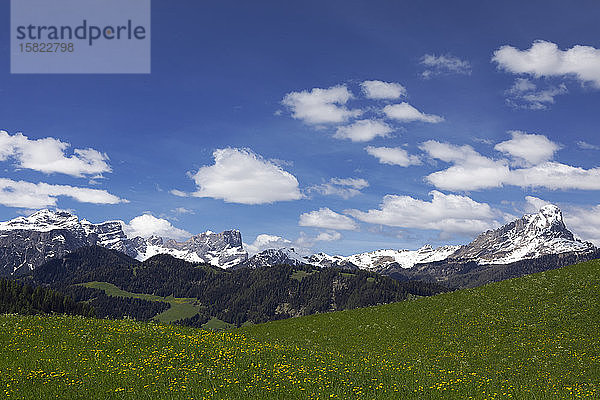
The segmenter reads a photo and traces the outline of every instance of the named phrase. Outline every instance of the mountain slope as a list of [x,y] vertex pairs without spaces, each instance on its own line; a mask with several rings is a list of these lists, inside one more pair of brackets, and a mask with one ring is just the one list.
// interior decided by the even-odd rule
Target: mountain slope
[[175,257],[183,259],[190,262],[203,263],[209,264],[223,268],[229,268],[245,261],[249,257],[243,247],[241,233],[236,230],[230,230],[219,233],[215,233],[210,231],[197,235],[193,236],[185,242],[179,242],[172,240],[163,241],[163,239],[158,237],[152,237],[145,241],[142,241],[137,247],[138,254],[136,258],[144,260],[158,254],[169,254]]
[[[91,300],[97,296],[97,292],[86,290],[77,285],[93,282],[106,282],[128,293],[187,299],[202,306],[194,317],[181,322],[199,327],[213,317],[237,326],[247,322],[262,322],[302,315],[400,301],[413,296],[426,296],[445,291],[445,287],[433,283],[411,282],[400,282],[391,278],[363,271],[346,272],[333,268],[323,269],[301,265],[294,266],[280,265],[250,269],[226,270],[211,266],[194,264],[165,254],[160,254],[141,262],[116,251],[97,246],[78,249],[59,259],[53,259],[33,270],[30,276],[23,278],[39,285],[47,285],[73,295],[78,300]],[[98,309],[99,315],[106,315],[103,309]],[[141,313],[137,312],[128,314],[133,316]],[[94,302],[96,308],[101,307]]]
[[170,240],[165,241],[158,237],[143,238],[139,237],[130,238],[123,232],[123,221],[111,221],[95,224],[64,211],[41,210],[27,217],[19,217],[12,220],[0,223],[0,276],[4,276],[28,272],[50,259],[63,256],[81,247],[96,245],[119,251],[138,260],[144,260],[158,254],[169,254],[191,262],[204,263],[226,268],[241,263],[247,259],[247,253],[243,248],[240,232],[235,230],[216,233],[210,231],[193,236],[185,242]]
[[586,252],[595,248],[592,244],[575,239],[573,235],[566,227],[563,221],[561,210],[553,205],[546,205],[540,209],[539,213],[526,215],[495,230],[488,231],[480,235],[472,242],[450,255],[451,259],[473,260],[480,264],[507,264],[526,259],[533,259],[544,255],[574,252]]
[[[600,262],[594,261],[472,289],[454,292],[417,300],[367,308],[288,319],[225,332],[211,332],[175,326],[163,326],[126,320],[112,321],[57,316],[43,317],[0,315],[0,365],[8,398],[35,398],[138,399],[142,392],[149,399],[205,397],[227,399],[335,398],[402,399],[595,399],[600,397],[600,372],[597,367],[600,352],[598,298],[600,283]],[[108,365],[114,373],[105,373]]]
[[[445,276],[449,271],[482,266],[524,264],[541,257],[548,261],[548,269],[566,265],[559,262],[564,258],[574,261],[584,261],[596,257],[598,249],[590,243],[577,239],[565,226],[560,209],[553,205],[546,205],[538,213],[526,215],[497,229],[484,232],[469,244],[461,246],[442,246],[434,249],[428,244],[417,250],[397,250],[393,249],[379,250],[347,256],[333,256],[323,253],[302,257],[290,249],[266,250],[250,258],[243,266],[255,267],[283,263],[294,265],[301,263],[322,267],[334,267],[350,269],[362,269],[390,275],[409,277],[422,276],[426,279],[440,278],[440,272],[428,267],[434,266],[445,269]],[[427,270],[431,271],[429,275],[423,273]],[[568,254],[576,256],[569,259]]]

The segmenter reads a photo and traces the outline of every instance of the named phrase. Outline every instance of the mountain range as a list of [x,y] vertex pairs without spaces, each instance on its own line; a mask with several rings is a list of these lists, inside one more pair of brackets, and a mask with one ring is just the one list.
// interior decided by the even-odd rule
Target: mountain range
[[[128,237],[123,230],[124,222],[110,221],[94,224],[65,211],[40,210],[27,217],[20,217],[0,223],[0,276],[26,273],[52,258],[61,257],[81,247],[95,245],[118,251],[141,261],[158,254],[167,254],[190,262],[206,264],[226,269],[255,268],[282,264],[366,270],[392,276],[400,280],[419,279],[432,280],[456,286],[472,286],[481,280],[477,272],[494,270],[499,277],[489,277],[490,281],[502,279],[511,270],[510,277],[520,275],[537,260],[546,259],[546,269],[562,266],[565,262],[585,260],[600,257],[600,251],[593,244],[579,240],[565,226],[560,208],[546,204],[538,213],[528,214],[497,229],[484,232],[468,244],[460,246],[442,246],[435,249],[428,245],[416,250],[384,249],[347,256],[333,256],[323,253],[306,256],[300,255],[292,248],[267,249],[250,257],[243,244],[239,230],[229,230],[219,233],[208,231],[194,236],[183,242],[157,237]],[[464,280],[465,275],[474,273],[477,278]],[[523,270],[515,269],[520,264]]]

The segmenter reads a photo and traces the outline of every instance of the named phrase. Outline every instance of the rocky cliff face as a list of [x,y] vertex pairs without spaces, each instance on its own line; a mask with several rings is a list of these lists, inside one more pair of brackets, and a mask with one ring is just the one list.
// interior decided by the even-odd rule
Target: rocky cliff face
[[156,254],[170,254],[189,261],[206,263],[225,268],[244,262],[248,257],[242,245],[241,235],[239,231],[227,231],[220,233],[206,232],[192,237],[183,243],[168,239],[165,243],[162,238],[155,237],[145,238],[138,237],[128,238],[123,230],[123,223],[119,221],[111,221],[95,224],[64,211],[41,210],[27,217],[19,217],[12,220],[0,223],[0,275],[8,275],[29,271],[51,258],[63,256],[67,253],[84,246],[97,245],[119,251],[140,260],[144,260]]
[[495,230],[488,231],[480,235],[472,242],[460,248],[456,253],[452,254],[450,258],[456,260],[475,261],[479,264],[506,264],[526,259],[534,259],[544,255],[574,252],[586,252],[594,248],[593,244],[575,239],[572,233],[566,227],[563,221],[561,210],[553,205],[547,205],[542,208],[539,213],[527,215]]
[[243,248],[241,233],[236,230],[231,230],[218,233],[214,233],[209,231],[192,237],[186,241],[182,242],[178,242],[172,239],[165,242],[160,238],[156,237],[151,237],[144,243],[139,244],[137,248],[138,252],[137,259],[144,260],[156,254],[170,254],[176,257],[184,259],[191,262],[206,263],[223,268],[229,268],[239,264],[247,260],[248,256],[247,252]]

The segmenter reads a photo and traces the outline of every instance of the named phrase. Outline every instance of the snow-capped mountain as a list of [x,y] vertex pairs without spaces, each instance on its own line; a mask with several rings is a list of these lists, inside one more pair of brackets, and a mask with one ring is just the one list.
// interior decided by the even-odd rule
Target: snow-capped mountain
[[413,275],[421,277],[420,273],[426,270],[426,275],[438,277],[449,272],[440,272],[448,265],[453,264],[452,270],[460,270],[465,265],[485,266],[494,265],[507,265],[548,256],[566,254],[575,254],[584,258],[593,256],[599,250],[590,243],[576,239],[564,224],[560,209],[553,205],[546,205],[538,213],[526,215],[497,229],[484,232],[469,244],[461,246],[442,246],[435,249],[426,245],[417,250],[379,250],[347,256],[331,255],[319,253],[303,257],[294,252],[293,249],[267,250],[257,254],[240,266],[256,267],[273,265],[280,263],[295,265],[299,263],[321,267],[335,267],[349,269],[358,268],[385,274],[399,274],[408,280]]
[[411,268],[416,264],[443,260],[455,252],[461,246],[444,246],[433,249],[430,245],[426,245],[417,250],[395,250],[391,249],[368,252],[347,256],[330,256],[324,253],[318,253],[306,258],[308,263],[319,266],[332,266],[346,268],[354,266],[358,268],[378,272],[382,272],[391,266],[395,268]]
[[142,261],[154,255],[166,253],[191,262],[202,262],[225,268],[244,262],[248,256],[242,245],[240,232],[235,230],[216,233],[210,231],[193,236],[184,243],[155,237],[145,238],[138,237],[130,238],[123,232],[123,221],[111,221],[95,224],[64,211],[41,210],[27,217],[19,217],[9,221],[0,223],[0,275],[14,274],[17,270],[29,271],[51,258],[63,256],[67,253],[84,246],[97,245],[122,252]]
[[169,254],[175,257],[184,259],[191,262],[206,263],[223,268],[229,268],[244,262],[248,259],[248,254],[243,247],[242,242],[241,233],[237,230],[230,230],[219,233],[215,233],[210,231],[197,235],[193,236],[185,242],[178,242],[171,239],[164,242],[162,238],[154,236],[139,244],[137,248],[139,260],[144,260],[158,254]]
[[89,236],[77,218],[66,212],[53,212],[46,210],[42,210],[28,217],[19,217],[9,221],[0,223],[0,275],[9,275],[14,273],[18,270],[29,271],[51,258],[63,256],[67,253],[81,247],[89,245],[95,242],[95,236]]
[[278,249],[268,249],[254,255],[244,262],[241,263],[234,268],[254,268],[265,267],[284,264],[287,265],[304,265],[309,264],[306,258],[300,255],[292,248],[280,248]]
[[329,267],[348,269],[362,269],[377,272],[384,272],[390,267],[412,268],[416,263],[444,260],[461,246],[444,246],[434,250],[431,246],[427,245],[417,250],[379,250],[349,256],[329,255],[325,253],[318,253],[308,256],[303,256],[299,254],[292,248],[268,249],[256,254],[236,268],[248,267],[255,268],[280,264],[293,265],[311,265],[324,268]]
[[358,268],[390,275],[398,275],[405,279],[411,279],[431,277],[438,279],[462,271],[461,273],[479,266],[508,265],[549,256],[562,256],[553,261],[546,261],[549,265],[567,262],[573,254],[576,260],[589,259],[600,255],[600,251],[590,243],[576,239],[564,224],[560,208],[547,204],[538,213],[526,215],[497,229],[484,232],[469,244],[462,246],[443,246],[435,249],[428,245],[416,250],[379,250],[347,256],[331,255],[321,253],[305,256],[298,254],[293,248],[269,249],[249,257],[243,246],[241,234],[238,230],[230,230],[219,233],[209,231],[196,235],[182,242],[155,237],[144,238],[138,237],[130,238],[123,232],[123,221],[111,221],[95,224],[64,211],[41,210],[27,217],[19,217],[6,222],[0,222],[0,275],[8,275],[20,271],[27,272],[53,257],[61,257],[79,247],[97,245],[122,252],[139,260],[144,260],[157,254],[168,254],[191,262],[205,263],[224,268],[255,268],[280,264],[297,265],[303,264],[321,267]]
[[450,257],[454,259],[460,259],[466,261],[476,261],[479,265],[492,264],[507,264],[526,259],[534,259],[545,255],[572,252],[585,252],[596,248],[590,243],[574,238],[573,234],[567,229],[563,221],[561,209],[554,205],[546,205],[540,209],[539,213],[526,215],[495,230],[491,230],[481,234],[473,241],[467,245],[463,246]]

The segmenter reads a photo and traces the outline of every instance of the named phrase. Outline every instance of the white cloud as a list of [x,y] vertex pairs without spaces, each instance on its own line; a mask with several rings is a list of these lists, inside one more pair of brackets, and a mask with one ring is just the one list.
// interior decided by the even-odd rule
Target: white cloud
[[372,140],[377,137],[387,137],[394,130],[389,125],[382,121],[374,120],[359,120],[350,125],[338,127],[334,136],[334,138],[343,139],[349,139],[353,142],[364,142]]
[[329,182],[307,188],[308,192],[316,192],[325,195],[335,195],[347,199],[360,194],[360,190],[369,186],[369,182],[364,179],[360,178],[331,178]]
[[342,236],[339,232],[335,231],[326,231],[328,232],[323,232],[319,233],[315,239],[317,241],[335,241],[340,240]]
[[405,102],[399,103],[401,104],[388,105],[384,107],[383,111],[387,116],[388,118],[393,119],[404,122],[409,122],[420,121],[430,123],[438,123],[444,120],[442,117],[436,115],[428,114],[423,113],[412,106]]
[[[600,190],[600,168],[585,169],[571,166],[552,161],[548,161],[535,165],[519,168],[511,169],[509,160],[503,159],[496,160],[483,156],[475,151],[471,146],[459,146],[433,141],[422,143],[421,148],[433,158],[454,164],[447,169],[427,175],[426,180],[439,189],[445,190],[462,191],[477,190],[500,187],[510,185],[526,188],[542,187],[554,190],[578,189],[583,190]],[[524,161],[542,160],[546,157],[549,147],[545,151],[537,155],[535,151],[518,152]],[[517,150],[511,147],[511,151],[517,155]]]
[[337,213],[328,208],[321,208],[318,210],[301,214],[299,221],[300,226],[314,227],[319,228],[337,230],[358,230],[358,224],[347,216]]
[[369,186],[369,182],[364,179],[360,178],[333,178],[329,181],[333,184],[343,186],[348,186],[359,190],[365,188]]
[[134,218],[127,224],[122,222],[124,232],[129,238],[140,237],[147,238],[151,236],[156,236],[170,238],[178,240],[190,238],[191,234],[184,230],[174,227],[168,220],[155,217],[150,214],[144,214]]
[[422,77],[426,79],[436,75],[448,74],[452,73],[470,75],[471,73],[471,66],[468,61],[459,59],[460,58],[450,55],[444,55],[436,56],[433,54],[426,54],[421,59],[420,64],[428,68],[422,73]]
[[569,207],[564,214],[565,225],[577,236],[584,240],[592,242],[597,246],[600,246],[600,204],[593,206],[573,206]]
[[425,201],[408,196],[388,195],[384,197],[379,209],[373,209],[365,212],[357,210],[349,210],[348,213],[357,219],[364,222],[396,227],[435,230],[448,234],[475,234],[500,225],[501,213],[491,208],[488,204],[477,202],[466,196],[454,195],[447,195],[438,191],[433,191],[429,193],[432,197],[432,201]]
[[506,182],[506,184],[529,188],[542,187],[554,190],[566,190],[570,189],[589,190],[600,190],[600,168],[586,169],[567,165],[555,162],[547,162],[542,164],[527,168],[512,170],[509,178]]
[[507,96],[506,101],[508,105],[518,108],[536,110],[543,110],[547,109],[549,105],[555,102],[554,98],[559,95],[566,94],[568,91],[566,85],[562,84],[555,86],[550,85],[545,89],[538,89],[537,86],[528,79],[524,78],[517,78],[512,87],[505,92]]
[[65,185],[53,185],[45,183],[34,183],[23,181],[16,181],[4,178],[0,178],[0,204],[10,207],[37,209],[56,205],[59,197],[69,197],[79,202],[85,203],[102,204],[114,204],[127,202],[127,200],[122,199],[104,190],[76,187]]
[[293,246],[293,243],[289,240],[279,236],[266,234],[259,234],[256,238],[252,244],[244,243],[244,247],[248,252],[251,256],[265,250],[270,249],[288,248]]
[[170,193],[176,196],[181,197],[189,197],[189,194],[183,191],[175,189],[171,190],[170,189]]
[[528,74],[538,78],[543,77],[553,77],[572,76],[584,83],[590,83],[597,88],[600,88],[600,49],[589,46],[576,45],[566,50],[560,50],[557,44],[546,41],[535,41],[529,49],[523,50],[507,45],[501,47],[493,53],[492,61],[497,63],[499,68],[515,74]]
[[510,172],[506,161],[496,161],[483,156],[476,152],[472,147],[467,145],[459,146],[430,140],[422,144],[420,148],[427,153],[430,157],[455,164],[445,170],[436,172],[427,176],[426,179],[436,187],[443,190],[474,190],[486,188],[500,187],[505,180]]
[[397,165],[405,167],[412,165],[421,165],[420,157],[413,155],[409,155],[407,151],[399,147],[377,147],[369,146],[364,149],[368,152],[367,153],[377,158],[381,164]]
[[302,195],[299,190],[297,179],[291,174],[287,172],[272,162],[266,160],[247,149],[226,148],[213,151],[214,165],[201,167],[192,177],[198,186],[198,190],[191,195],[198,197],[208,197],[218,199],[222,199],[226,202],[246,204],[261,204],[300,199]]
[[291,112],[293,118],[302,120],[304,123],[312,125],[335,123],[343,123],[352,118],[361,114],[361,110],[350,110],[345,105],[353,96],[345,85],[338,85],[326,89],[318,88],[314,88],[310,91],[292,92],[286,94],[282,102]]
[[293,241],[279,236],[267,234],[259,234],[252,244],[244,243],[243,245],[245,249],[249,254],[251,256],[268,249],[294,248],[295,252],[301,255],[308,255],[312,253],[311,249],[318,241],[335,241],[341,239],[341,233],[334,231],[320,232],[316,237],[308,236],[302,231],[297,239]]
[[368,80],[361,83],[361,87],[364,94],[366,98],[371,99],[397,99],[401,97],[406,96],[407,92],[405,87],[398,83],[380,81],[378,80]]
[[189,209],[182,207],[178,207],[174,209],[171,211],[178,215],[190,214],[194,214],[195,213],[194,210]]
[[552,159],[557,151],[561,148],[557,143],[553,142],[543,135],[535,134],[530,134],[520,131],[508,131],[512,136],[511,140],[505,141],[497,144],[494,148],[496,150],[512,156],[516,165],[525,166],[536,165]]
[[537,213],[542,207],[551,203],[548,202],[542,199],[532,196],[526,196],[525,198],[526,202],[525,207],[525,212],[528,213]]
[[71,144],[49,137],[42,139],[32,140],[20,133],[11,135],[5,131],[0,131],[0,161],[15,160],[17,167],[42,172],[47,174],[60,173],[77,177],[89,176],[100,177],[102,173],[111,172],[111,169],[107,162],[109,158],[106,154],[90,148],[84,149],[74,149],[71,155],[64,154]]
[[590,150],[600,150],[600,146],[588,143],[584,141],[578,141],[577,144],[581,149]]

